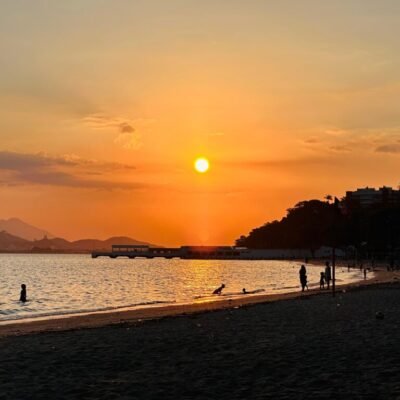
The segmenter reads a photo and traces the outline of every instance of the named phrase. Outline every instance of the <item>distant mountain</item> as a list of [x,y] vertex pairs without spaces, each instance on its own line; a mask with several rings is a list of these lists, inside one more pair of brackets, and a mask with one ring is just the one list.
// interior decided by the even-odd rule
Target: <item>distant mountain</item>
[[123,237],[112,237],[106,240],[86,239],[75,241],[71,243],[74,249],[82,251],[90,251],[95,250],[99,251],[104,250],[111,250],[112,245],[122,244],[131,245],[147,245],[151,247],[157,247],[154,245],[146,242],[142,242],[131,238],[122,236]]
[[42,229],[32,226],[17,218],[11,218],[7,220],[0,220],[0,251],[13,251],[17,252],[36,251],[40,252],[44,251],[49,252],[76,252],[85,253],[93,251],[110,251],[112,246],[116,244],[129,245],[146,245],[152,247],[159,247],[152,244],[136,240],[126,236],[116,237],[112,237],[106,240],[90,239],[85,239],[74,241],[69,241],[65,239],[55,237],[50,233]]
[[61,238],[51,238],[45,237],[39,240],[35,240],[31,241],[12,235],[5,231],[0,231],[0,251],[20,252],[27,252],[31,251],[38,252],[47,252],[88,253],[92,251],[111,251],[112,245],[118,244],[129,245],[147,245],[151,247],[155,247],[155,245],[149,243],[143,242],[127,237],[113,237],[106,240],[86,239],[71,242]]
[[74,248],[73,244],[70,242],[62,238],[49,238],[45,236],[43,239],[39,240],[32,241],[32,248],[36,250],[42,249],[49,250],[63,250],[61,251],[69,250],[73,250]]
[[5,231],[12,235],[16,236],[20,238],[32,241],[42,239],[43,237],[54,238],[54,235],[45,230],[36,227],[26,223],[18,218],[12,218],[5,220],[0,220],[0,231]]
[[21,238],[10,234],[5,231],[1,231],[0,234],[0,250],[7,251],[23,251],[28,250],[31,248],[31,244],[32,243],[27,240]]

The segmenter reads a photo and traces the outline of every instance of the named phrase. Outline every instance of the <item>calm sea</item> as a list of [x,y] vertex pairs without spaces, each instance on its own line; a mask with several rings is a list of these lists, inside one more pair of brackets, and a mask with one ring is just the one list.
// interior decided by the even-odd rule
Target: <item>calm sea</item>
[[[164,304],[203,301],[214,297],[210,296],[213,290],[223,282],[226,286],[223,298],[227,296],[240,296],[243,287],[249,291],[262,290],[267,294],[295,291],[299,290],[298,274],[300,263],[285,261],[190,260],[138,259],[113,259],[103,258],[93,259],[88,255],[15,255],[1,254],[0,259],[0,322],[29,318],[149,306],[156,304]],[[355,281],[363,278],[358,270],[350,272],[337,268],[338,283]],[[323,267],[307,265],[307,274],[311,287],[319,284],[319,274]],[[18,302],[21,282],[27,284],[28,302],[24,304]]]

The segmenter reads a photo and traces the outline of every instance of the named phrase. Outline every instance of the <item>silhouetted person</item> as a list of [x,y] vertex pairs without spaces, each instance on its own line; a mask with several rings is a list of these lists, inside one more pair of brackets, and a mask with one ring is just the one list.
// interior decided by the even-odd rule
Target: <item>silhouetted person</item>
[[20,301],[22,302],[26,302],[27,300],[26,286],[27,285],[23,284],[21,286]]
[[225,287],[224,283],[223,285],[222,283],[220,287],[219,287],[215,290],[214,290],[213,294],[221,295],[222,291]]
[[367,276],[367,270],[365,267],[363,271],[364,276],[364,280],[366,280]]
[[304,265],[302,265],[299,271],[300,282],[302,287],[302,289],[303,293],[306,287],[307,287],[308,290],[307,281],[306,269]]
[[247,294],[250,293],[246,291],[246,288],[243,288],[242,290],[243,294]]
[[325,275],[325,280],[327,285],[327,289],[331,288],[330,287],[330,283],[332,279],[331,274],[331,268],[329,262],[326,262]]
[[325,274],[326,273],[322,272],[320,274],[320,289],[324,289],[325,287]]

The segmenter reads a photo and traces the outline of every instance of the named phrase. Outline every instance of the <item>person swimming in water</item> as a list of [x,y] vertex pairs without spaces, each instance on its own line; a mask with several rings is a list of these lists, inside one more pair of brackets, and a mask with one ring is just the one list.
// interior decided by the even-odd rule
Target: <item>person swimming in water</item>
[[213,293],[213,294],[220,295],[222,294],[222,290],[225,288],[225,284],[221,284],[221,286],[214,290]]
[[25,302],[27,301],[27,297],[26,286],[27,285],[23,284],[21,286],[20,300],[21,302]]

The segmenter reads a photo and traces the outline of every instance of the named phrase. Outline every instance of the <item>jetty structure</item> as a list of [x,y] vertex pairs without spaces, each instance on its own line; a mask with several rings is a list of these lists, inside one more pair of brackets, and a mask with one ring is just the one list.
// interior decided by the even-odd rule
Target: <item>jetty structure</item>
[[[104,252],[100,251],[96,251],[92,252],[92,258],[107,257],[114,259],[121,257],[132,259],[139,258],[145,258],[149,259],[160,258],[170,259],[174,258],[187,259],[204,259],[259,260],[286,259],[317,258],[330,257],[332,250],[330,247],[322,247],[312,253],[307,249],[249,249],[244,247],[228,246],[182,246],[178,248],[156,247],[152,247],[145,245],[113,245],[111,251]],[[345,254],[338,250],[337,256],[340,257]]]
[[116,258],[120,257],[135,258],[146,258],[151,259],[156,257],[170,259],[174,258],[189,259],[232,259],[239,258],[249,249],[229,246],[182,246],[178,248],[151,247],[144,245],[113,245],[111,252],[92,252],[92,258],[105,257]]

